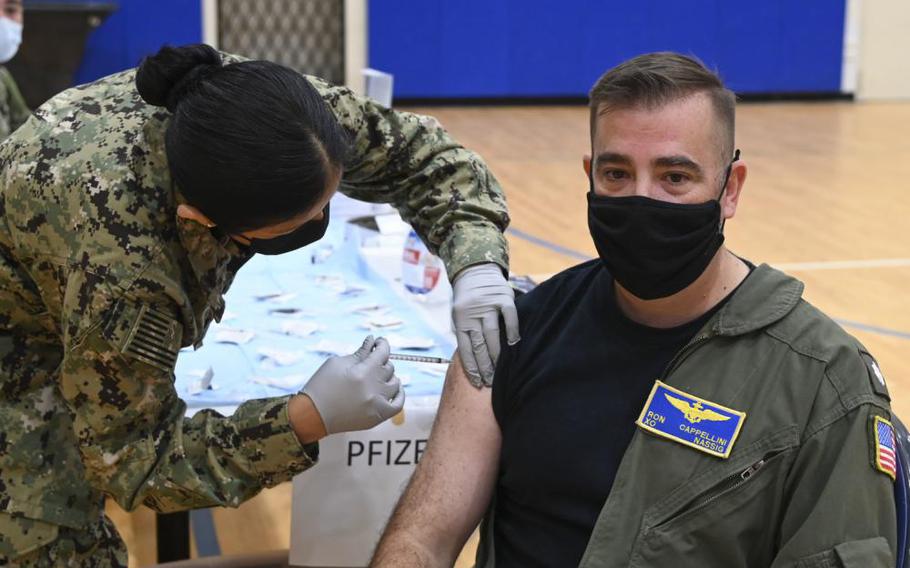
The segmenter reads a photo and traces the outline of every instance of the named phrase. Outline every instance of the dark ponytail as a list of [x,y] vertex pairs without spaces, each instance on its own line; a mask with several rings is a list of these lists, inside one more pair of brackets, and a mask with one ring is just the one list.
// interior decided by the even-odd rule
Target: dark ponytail
[[348,150],[346,134],[319,93],[302,75],[288,68],[267,61],[252,61],[223,65],[220,54],[208,45],[192,45],[181,47],[164,47],[155,55],[144,60],[137,71],[136,84],[139,93],[148,104],[167,107],[174,115],[168,126],[165,142],[167,157],[172,178],[189,203],[199,209],[226,232],[236,233],[259,228],[290,219],[311,209],[331,188],[326,187],[333,173],[343,166]]
[[173,113],[177,103],[191,87],[196,86],[205,75],[209,75],[222,64],[221,56],[215,49],[207,45],[199,44],[179,48],[163,47],[155,56],[144,59],[136,73],[136,86],[139,93],[147,103],[157,106],[163,106]]

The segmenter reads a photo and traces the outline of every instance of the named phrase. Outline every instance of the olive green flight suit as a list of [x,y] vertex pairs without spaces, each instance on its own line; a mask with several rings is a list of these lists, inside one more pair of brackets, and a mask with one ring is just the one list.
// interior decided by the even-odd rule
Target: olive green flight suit
[[[638,427],[622,461],[610,494],[598,518],[580,566],[606,568],[770,567],[779,568],[893,568],[896,548],[896,516],[892,477],[876,468],[874,417],[891,418],[888,391],[873,360],[859,342],[802,298],[803,283],[763,264],[755,269],[726,304],[673,360],[660,380],[683,392],[747,414],[728,459],[716,457]],[[484,522],[477,566],[494,567],[493,507]]]

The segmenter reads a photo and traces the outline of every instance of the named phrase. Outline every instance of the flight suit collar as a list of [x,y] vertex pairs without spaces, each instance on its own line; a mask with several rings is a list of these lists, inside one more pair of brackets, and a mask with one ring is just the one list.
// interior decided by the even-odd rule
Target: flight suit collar
[[767,326],[782,319],[795,308],[801,298],[804,287],[803,282],[765,264],[756,267],[742,283],[727,304],[719,312],[712,323],[712,332],[717,335],[726,336],[741,335]]

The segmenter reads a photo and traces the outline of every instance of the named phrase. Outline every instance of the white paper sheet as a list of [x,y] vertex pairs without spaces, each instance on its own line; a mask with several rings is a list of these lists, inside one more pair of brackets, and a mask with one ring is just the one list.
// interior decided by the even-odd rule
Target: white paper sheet
[[393,314],[374,314],[365,321],[361,326],[366,329],[381,330],[390,330],[399,329],[404,323],[401,318]]
[[205,371],[195,371],[188,373],[188,375],[197,377],[187,386],[187,393],[190,395],[195,395],[207,390],[216,390],[216,386],[212,385],[212,381],[214,377],[214,371],[211,366]]
[[354,307],[349,310],[352,313],[365,315],[380,314],[387,313],[390,309],[389,305],[382,304],[370,303],[368,304],[362,304]]
[[309,376],[299,375],[291,375],[280,377],[256,376],[251,377],[252,381],[257,383],[290,391],[299,391],[310,378]]
[[432,338],[420,336],[407,336],[395,333],[391,333],[384,337],[389,341],[390,345],[393,350],[407,349],[418,350],[427,350],[435,347],[435,342]]
[[239,345],[243,345],[250,342],[256,335],[254,332],[247,330],[224,327],[219,327],[215,332],[215,341],[219,343],[227,343]]
[[271,348],[261,348],[258,353],[264,367],[274,366],[291,366],[296,364],[302,360],[305,356],[304,352],[297,351],[287,351]]
[[323,340],[308,347],[309,351],[329,356],[341,356],[353,353],[360,347],[360,344],[356,344],[332,340]]
[[306,338],[319,331],[325,330],[325,326],[309,321],[295,321],[297,320],[283,322],[280,329],[281,333],[298,337]]

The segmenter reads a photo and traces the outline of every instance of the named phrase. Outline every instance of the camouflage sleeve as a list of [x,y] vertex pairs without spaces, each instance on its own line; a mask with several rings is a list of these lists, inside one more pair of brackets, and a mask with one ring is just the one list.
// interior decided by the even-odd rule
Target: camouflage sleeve
[[318,456],[318,444],[302,446],[289,424],[287,397],[256,400],[243,403],[230,418],[209,409],[185,419],[186,406],[174,389],[173,363],[179,350],[182,328],[173,313],[152,302],[155,298],[134,293],[109,302],[111,292],[90,273],[74,274],[67,285],[64,327],[65,353],[61,369],[61,390],[74,415],[74,428],[87,477],[93,486],[111,496],[127,511],[142,503],[160,512],[212,506],[237,506],[264,487],[273,486],[312,466]]
[[10,132],[15,131],[31,116],[31,112],[26,103],[14,79],[7,69],[3,68],[2,76],[0,79],[4,82],[8,97],[8,106],[10,114],[9,121]]
[[450,279],[467,266],[482,263],[495,263],[508,271],[508,247],[503,233],[509,222],[505,198],[499,183],[479,156],[457,144],[433,117],[390,110],[343,87],[331,86],[316,77],[307,78],[321,92],[340,122],[352,138],[353,151],[343,176],[341,192],[363,201],[391,203],[413,227],[431,250],[444,260]]

